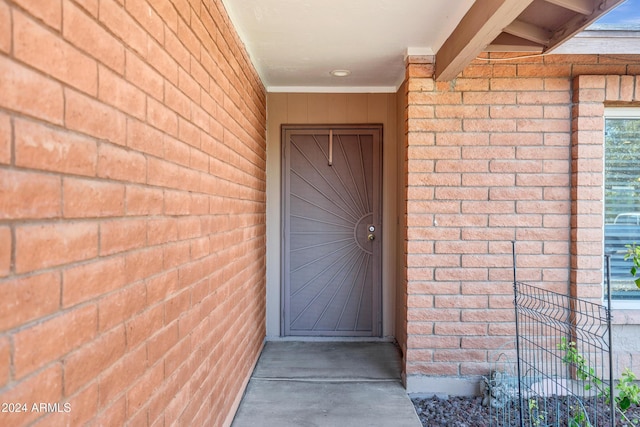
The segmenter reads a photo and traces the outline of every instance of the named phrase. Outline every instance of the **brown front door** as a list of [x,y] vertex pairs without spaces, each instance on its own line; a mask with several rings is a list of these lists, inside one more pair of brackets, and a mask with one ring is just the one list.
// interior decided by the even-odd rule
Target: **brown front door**
[[282,128],[283,148],[283,303],[282,334],[288,336],[381,336],[381,142],[382,126],[286,126]]

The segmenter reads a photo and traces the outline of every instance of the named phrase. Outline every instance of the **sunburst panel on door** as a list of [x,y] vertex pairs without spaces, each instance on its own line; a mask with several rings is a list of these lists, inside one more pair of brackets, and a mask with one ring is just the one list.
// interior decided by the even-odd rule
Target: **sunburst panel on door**
[[336,127],[304,128],[296,127],[283,127],[284,169],[284,216],[283,273],[284,277],[283,298],[283,331],[286,335],[375,336],[380,334],[380,169],[381,127],[354,128]]

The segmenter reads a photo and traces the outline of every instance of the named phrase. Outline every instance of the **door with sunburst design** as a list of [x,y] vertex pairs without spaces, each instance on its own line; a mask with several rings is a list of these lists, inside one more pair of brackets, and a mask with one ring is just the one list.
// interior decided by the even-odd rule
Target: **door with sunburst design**
[[382,126],[286,126],[282,128],[283,166],[283,310],[282,333],[287,336],[381,336],[381,142]]

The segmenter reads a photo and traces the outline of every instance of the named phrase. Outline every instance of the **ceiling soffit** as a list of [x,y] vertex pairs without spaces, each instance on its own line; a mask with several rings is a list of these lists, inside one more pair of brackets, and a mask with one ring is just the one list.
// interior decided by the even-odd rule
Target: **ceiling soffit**
[[[233,0],[222,0],[268,92],[395,92],[404,79],[405,69],[403,57],[417,55],[435,56],[435,78],[440,81],[451,81],[472,61],[484,52],[525,52],[529,54],[550,53],[624,0],[450,0],[445,1],[426,0]],[[330,70],[347,69],[352,72],[344,78],[331,77]]]
[[477,0],[469,10],[436,54],[435,65],[435,78],[440,81],[452,80],[461,72],[464,67],[482,52],[514,52],[549,53],[592,23],[624,0]]

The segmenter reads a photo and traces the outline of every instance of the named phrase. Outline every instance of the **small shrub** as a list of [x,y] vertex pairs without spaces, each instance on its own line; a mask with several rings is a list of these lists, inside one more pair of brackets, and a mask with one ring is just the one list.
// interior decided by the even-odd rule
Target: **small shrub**
[[633,245],[626,245],[627,249],[627,252],[623,260],[631,260],[633,264],[631,268],[630,267],[630,272],[632,276],[637,287],[640,288],[640,277],[638,277],[640,270],[640,247],[634,243]]
[[[589,366],[586,359],[577,349],[576,343],[572,341],[568,341],[566,337],[562,337],[561,342],[557,345],[557,349],[566,352],[562,359],[563,363],[574,367],[576,371],[576,376],[578,380],[585,381],[583,386],[585,390],[591,390],[595,387],[598,397],[605,397],[607,405],[610,403],[610,387],[604,387],[603,380],[597,376],[595,370]],[[638,419],[630,420],[626,415],[627,410],[633,405],[636,406],[640,404],[640,388],[635,382],[636,376],[628,367],[622,374],[620,379],[615,387],[619,394],[614,398],[616,411],[619,413],[625,422],[637,425]],[[572,408],[574,415],[569,424],[572,427],[577,427],[585,425],[586,417],[583,410],[577,406]]]

